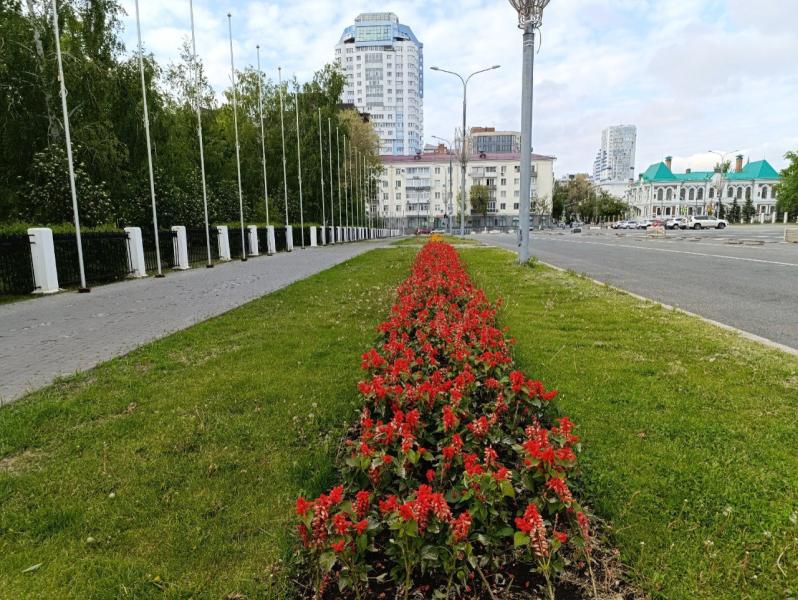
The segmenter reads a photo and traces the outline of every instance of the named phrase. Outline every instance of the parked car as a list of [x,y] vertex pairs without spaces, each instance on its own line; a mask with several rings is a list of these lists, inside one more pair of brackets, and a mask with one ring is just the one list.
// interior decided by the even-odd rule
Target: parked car
[[651,227],[665,227],[666,225],[667,219],[666,219],[662,217],[658,217],[660,218],[656,218],[651,221]]
[[673,217],[667,220],[665,224],[665,228],[674,230],[677,229],[687,229],[687,218],[679,216],[680,217]]
[[432,232],[429,228],[418,228],[416,231],[416,235],[428,235]]
[[574,233],[580,233],[582,232],[582,228],[584,224],[578,221],[575,221],[571,223],[571,232]]
[[654,222],[650,219],[644,219],[642,220],[637,222],[636,228],[639,229],[643,229],[647,230],[652,224]]
[[724,219],[719,219],[713,216],[705,215],[689,216],[687,223],[687,228],[692,229],[714,228],[719,229],[723,229],[728,226],[728,221]]
[[620,228],[623,229],[636,229],[637,227],[637,221],[633,220],[629,220],[623,222]]

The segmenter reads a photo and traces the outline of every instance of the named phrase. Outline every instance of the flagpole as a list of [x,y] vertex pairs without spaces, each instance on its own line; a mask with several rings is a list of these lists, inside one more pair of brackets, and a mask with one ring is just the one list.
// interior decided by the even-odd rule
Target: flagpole
[[349,216],[349,191],[348,187],[347,166],[346,141],[348,140],[344,134],[343,139],[344,177],[344,198],[345,204],[344,208],[346,220],[347,234],[348,236],[348,230],[350,221]]
[[231,13],[228,13],[229,42],[230,46],[231,68],[231,76],[233,88],[233,101],[235,142],[237,169],[238,190],[240,209],[240,220],[242,247],[242,255],[241,260],[246,262],[247,258],[246,239],[245,240],[243,209],[243,197],[240,162],[240,152],[238,132],[237,113],[237,93],[233,51],[231,17]]
[[[285,143],[284,112],[283,89],[281,77],[281,67],[278,67],[278,78],[279,88],[280,110],[281,133],[283,170],[284,192],[285,218],[286,235],[288,235],[289,220],[288,205],[287,169]],[[287,248],[291,248],[292,244],[287,244]]]
[[[339,129],[337,126],[336,129],[337,159],[336,161],[337,167],[337,178],[338,197],[339,219],[339,227],[343,226],[342,212],[341,183],[340,154],[340,142]],[[342,237],[343,236],[339,237],[339,242],[343,241]]]
[[204,218],[206,233],[207,261],[206,268],[213,268],[211,252],[206,180],[204,156],[204,147],[202,130],[201,111],[201,97],[200,90],[201,76],[199,64],[197,59],[193,7],[193,0],[190,0],[190,15],[192,38],[192,56],[194,70],[195,84],[194,88],[197,118],[197,127],[199,146],[203,198]]
[[303,208],[302,177],[300,140],[299,117],[299,100],[298,89],[295,93],[295,105],[296,127],[297,151],[297,166],[298,174],[299,196],[300,218],[301,244],[301,248],[305,249],[304,223]]
[[67,101],[67,93],[64,76],[61,52],[57,2],[53,0],[53,21],[58,69],[58,76],[60,84],[60,94],[62,102],[62,107],[66,148],[67,152],[69,178],[75,228],[79,270],[81,286],[78,292],[85,293],[91,292],[86,284],[78,206],[73,160]]
[[334,218],[335,214],[334,207],[334,194],[333,181],[332,158],[331,118],[328,116],[328,148],[329,170],[330,199],[331,207],[331,225],[332,229],[331,242],[333,245],[335,242],[335,222]]
[[326,233],[326,220],[325,197],[324,167],[323,154],[323,140],[322,127],[321,106],[318,109],[319,134],[320,156],[320,177],[321,189],[322,211],[322,231],[324,231],[324,241],[327,242]]
[[262,76],[260,58],[259,45],[256,46],[257,56],[258,78],[259,108],[259,116],[261,137],[262,155],[262,165],[264,189],[264,197],[266,216],[266,220],[267,228],[270,224],[269,211],[268,190],[266,164],[265,135],[264,130],[263,107],[262,84]]
[[160,253],[159,238],[156,204],[150,133],[150,127],[148,113],[143,55],[140,20],[139,5],[138,0],[135,0],[136,21],[137,27],[139,62],[142,91],[143,111],[149,173],[149,177],[152,211],[156,257],[157,271],[157,277],[163,277]]

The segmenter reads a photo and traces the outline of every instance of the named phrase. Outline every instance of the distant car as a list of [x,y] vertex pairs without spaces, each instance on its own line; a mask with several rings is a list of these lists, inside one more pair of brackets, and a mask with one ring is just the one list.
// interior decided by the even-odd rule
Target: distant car
[[633,220],[629,220],[623,222],[620,227],[622,229],[636,229],[637,227],[637,221]]
[[432,232],[429,228],[418,228],[416,231],[416,235],[428,235]]
[[672,217],[666,221],[665,226],[668,229],[674,230],[679,229],[687,229],[687,217]]
[[667,219],[660,217],[656,218],[651,221],[651,227],[665,227]]
[[433,234],[446,234],[446,230],[444,229],[435,229],[430,232]]
[[724,219],[719,219],[713,216],[705,215],[693,215],[695,216],[690,216],[687,222],[687,228],[692,229],[714,228],[719,229],[723,229],[728,226],[728,221]]
[[582,232],[582,228],[584,224],[578,221],[575,221],[571,223],[571,232],[574,233],[580,233]]
[[637,222],[637,229],[643,229],[647,230],[653,223],[654,222],[650,219],[644,219],[642,220]]

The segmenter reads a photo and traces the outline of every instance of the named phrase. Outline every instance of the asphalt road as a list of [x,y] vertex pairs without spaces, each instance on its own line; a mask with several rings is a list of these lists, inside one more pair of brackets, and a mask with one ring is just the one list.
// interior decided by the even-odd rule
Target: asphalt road
[[[532,254],[542,261],[587,275],[595,279],[657,301],[677,307],[790,347],[798,350],[798,244],[783,243],[783,226],[732,226],[724,230],[683,231],[667,232],[664,238],[655,238],[645,232],[583,229],[583,233],[572,233],[567,230],[532,232]],[[516,250],[516,234],[475,234],[475,239]]]
[[256,298],[331,267],[372,249],[390,244],[393,240],[376,240],[307,249],[222,264],[213,269],[197,268],[184,271],[170,271],[164,279],[147,278],[94,287],[89,295],[67,292],[51,296],[0,305],[0,405],[15,400],[25,393],[52,382],[56,377],[88,369],[103,361],[122,355],[141,345],[225,312]]

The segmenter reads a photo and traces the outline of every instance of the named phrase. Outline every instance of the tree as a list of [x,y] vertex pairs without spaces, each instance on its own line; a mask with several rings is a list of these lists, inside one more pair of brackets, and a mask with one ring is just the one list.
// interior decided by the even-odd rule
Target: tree
[[736,198],[734,199],[728,213],[729,220],[733,223],[739,223],[742,215],[741,208]]
[[552,217],[554,221],[560,221],[563,216],[565,210],[568,194],[567,184],[562,184],[560,181],[555,182],[552,203]]
[[483,223],[486,227],[489,201],[490,197],[488,188],[484,185],[476,184],[478,185],[472,185],[469,191],[469,196],[472,214],[479,214],[483,216]]
[[782,180],[775,188],[777,195],[777,211],[781,213],[787,212],[790,220],[798,218],[798,152],[788,152],[784,157],[791,162],[780,174]]
[[[742,208],[742,216],[743,222],[749,223],[751,219],[756,214],[756,210],[753,204],[750,194],[746,199],[744,204]],[[723,216],[721,214],[721,219]]]

